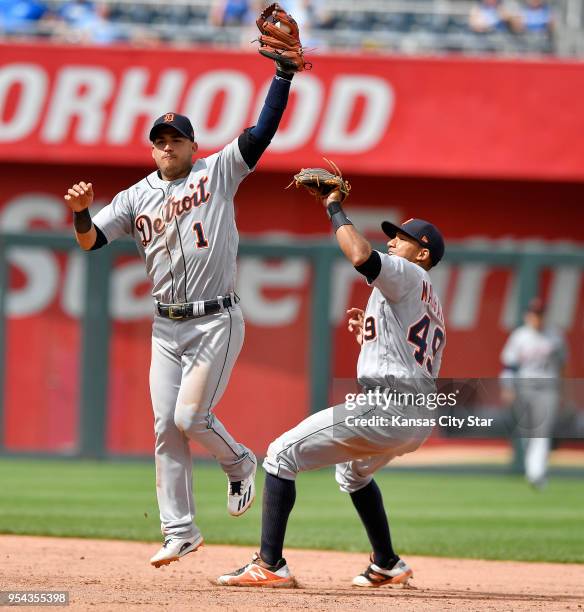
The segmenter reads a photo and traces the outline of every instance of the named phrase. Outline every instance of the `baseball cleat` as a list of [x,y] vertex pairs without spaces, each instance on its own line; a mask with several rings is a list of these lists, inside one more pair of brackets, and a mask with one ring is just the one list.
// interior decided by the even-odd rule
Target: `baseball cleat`
[[296,588],[296,580],[291,574],[285,559],[281,559],[275,566],[269,566],[263,562],[257,553],[252,557],[252,562],[232,573],[220,576],[217,580],[217,585],[226,586],[259,587],[284,588]]
[[228,481],[227,496],[227,506],[229,514],[233,516],[239,516],[246,512],[252,504],[255,498],[255,481],[256,469],[254,465],[254,469],[251,475],[243,480],[234,482]]
[[170,537],[166,539],[163,545],[160,549],[150,560],[151,565],[157,568],[169,564],[174,561],[178,561],[180,558],[189,553],[194,552],[203,545],[203,538],[200,533],[193,538],[182,538]]
[[413,577],[413,571],[404,561],[400,559],[390,568],[383,568],[373,563],[373,556],[371,556],[371,563],[363,573],[353,579],[352,584],[359,587],[377,588],[386,585],[397,585],[406,586]]

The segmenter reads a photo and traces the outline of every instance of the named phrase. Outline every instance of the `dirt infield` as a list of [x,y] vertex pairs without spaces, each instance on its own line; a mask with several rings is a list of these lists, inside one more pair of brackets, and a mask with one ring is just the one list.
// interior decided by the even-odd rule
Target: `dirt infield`
[[153,610],[157,609],[188,610],[272,610],[276,607],[286,610],[361,610],[394,606],[400,610],[466,610],[584,610],[584,565],[540,564],[412,557],[406,558],[414,570],[416,588],[401,589],[383,588],[371,591],[362,591],[350,586],[350,579],[366,566],[366,554],[294,550],[287,551],[287,560],[302,586],[294,590],[267,590],[217,587],[211,582],[218,574],[235,569],[249,560],[253,549],[223,546],[207,546],[171,565],[157,570],[149,566],[148,558],[156,549],[156,544],[93,540],[0,536],[0,590],[69,590],[71,599],[70,610]]

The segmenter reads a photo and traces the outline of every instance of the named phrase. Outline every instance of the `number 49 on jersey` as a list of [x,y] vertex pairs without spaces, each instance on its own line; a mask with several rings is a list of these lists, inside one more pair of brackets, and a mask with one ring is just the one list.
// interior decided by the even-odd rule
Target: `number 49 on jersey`
[[[409,327],[407,339],[409,343],[416,347],[414,357],[421,368],[425,366],[428,372],[432,375],[432,363],[443,343],[444,339],[444,331],[439,326],[435,326],[430,344],[428,346],[428,340],[431,324],[431,320],[428,315],[424,315],[419,321]],[[428,348],[430,348],[430,354],[428,354]]]

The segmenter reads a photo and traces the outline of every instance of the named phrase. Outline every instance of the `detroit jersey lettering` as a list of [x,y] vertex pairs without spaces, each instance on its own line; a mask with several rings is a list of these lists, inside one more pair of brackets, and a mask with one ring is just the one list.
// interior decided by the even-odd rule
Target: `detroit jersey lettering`
[[401,257],[380,253],[382,266],[379,275],[371,284],[374,288],[370,296],[364,316],[363,341],[357,367],[358,383],[365,386],[391,386],[392,378],[414,380],[430,380],[438,376],[446,337],[444,320],[441,303],[433,288],[429,273],[421,267]]
[[120,193],[94,217],[94,222],[102,231],[109,242],[124,235],[132,235],[145,262],[147,275],[152,280],[152,296],[162,303],[175,303],[214,299],[235,291],[236,259],[239,238],[235,222],[233,198],[240,183],[251,171],[242,157],[236,139],[220,151],[208,157],[198,159],[187,177],[173,181],[163,181],[155,171],[128,189]]

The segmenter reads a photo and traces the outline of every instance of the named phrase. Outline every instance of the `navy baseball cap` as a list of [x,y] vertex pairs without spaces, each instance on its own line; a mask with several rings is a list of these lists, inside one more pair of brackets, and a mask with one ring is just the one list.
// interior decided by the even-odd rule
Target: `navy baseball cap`
[[194,142],[194,132],[193,127],[188,117],[175,113],[170,112],[159,117],[154,123],[150,131],[149,137],[152,142],[156,136],[156,133],[161,126],[168,126],[173,128],[176,130],[186,138]]
[[413,218],[405,221],[400,227],[388,221],[382,222],[381,227],[385,234],[390,238],[394,238],[398,232],[402,233],[417,241],[422,247],[427,248],[430,254],[432,265],[436,265],[443,257],[445,250],[444,240],[441,233],[436,226],[424,220]]
[[533,297],[530,301],[525,311],[533,313],[540,315],[544,315],[546,310],[546,305],[544,301],[541,297]]

